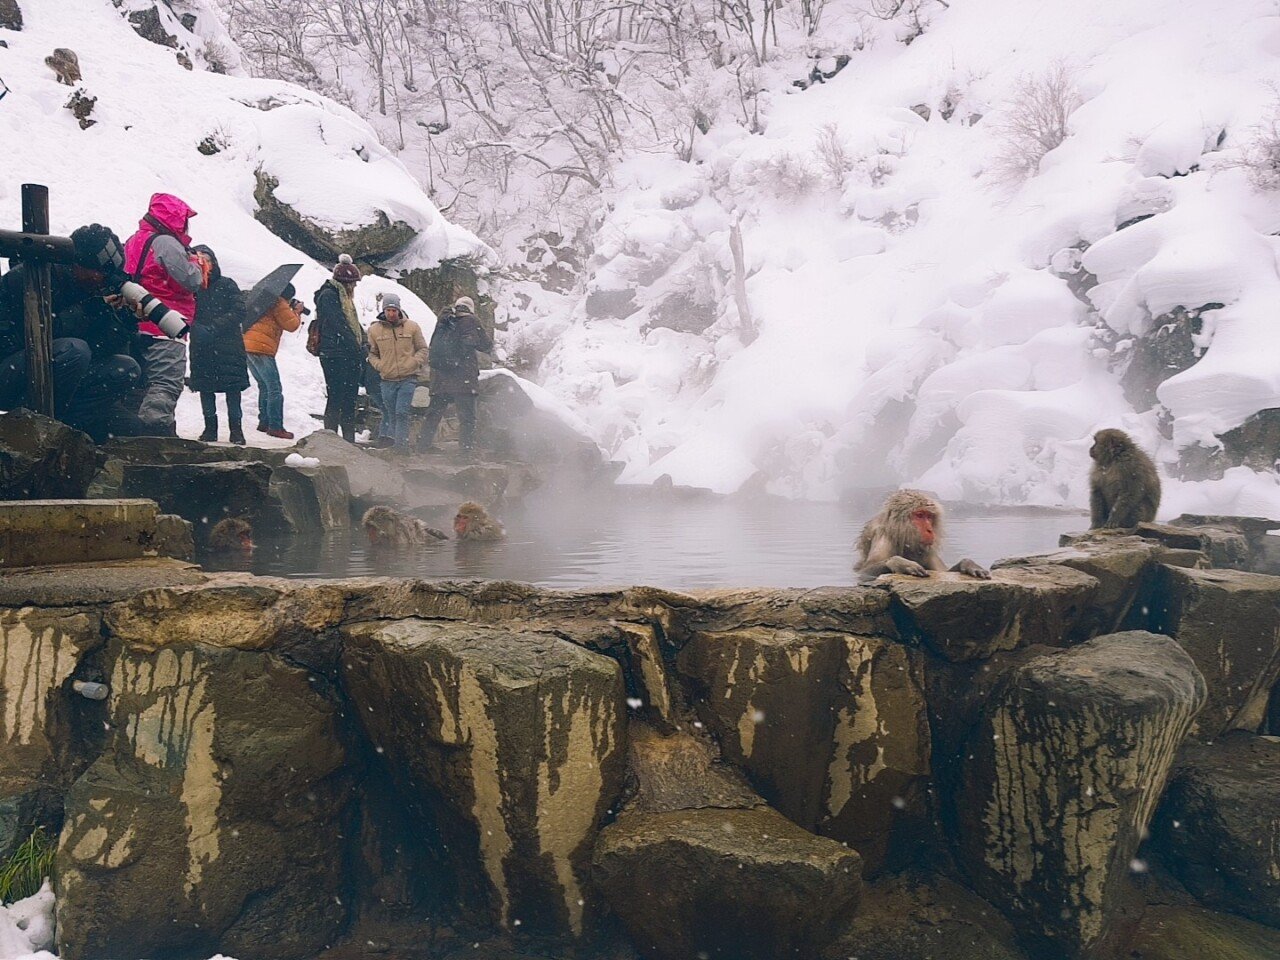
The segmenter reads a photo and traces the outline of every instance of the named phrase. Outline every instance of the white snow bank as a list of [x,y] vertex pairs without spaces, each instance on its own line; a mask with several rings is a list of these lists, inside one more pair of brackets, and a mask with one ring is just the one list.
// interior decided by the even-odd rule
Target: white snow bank
[[284,463],[287,466],[298,468],[317,468],[321,465],[321,461],[317,458],[305,457],[297,453],[292,453],[286,456]]
[[[917,484],[969,500],[1083,507],[1087,502],[1088,445],[1094,429],[1124,426],[1164,462],[1280,402],[1280,337],[1276,336],[1280,194],[1260,192],[1233,163],[1272,101],[1280,73],[1280,20],[1263,0],[1225,6],[1182,0],[1085,1],[1069,5],[996,0],[936,10],[927,29],[907,46],[894,39],[895,24],[868,23],[853,0],[830,0],[818,38],[800,37],[780,22],[779,56],[763,73],[758,121],[722,111],[687,165],[667,158],[631,157],[618,168],[606,199],[589,289],[633,289],[639,310],[622,320],[591,318],[581,304],[567,317],[549,315],[517,330],[514,340],[547,346],[539,382],[578,410],[610,457],[627,462],[622,480],[645,483],[666,472],[676,481],[730,490],[760,472],[776,493],[822,498],[864,487]],[[1199,363],[1161,385],[1158,397],[1172,415],[1172,442],[1161,437],[1154,414],[1134,410],[1118,386],[1119,368],[1102,343],[1149,332],[1161,314],[1223,303],[1205,316]],[[1010,183],[993,172],[1008,144],[994,120],[1019,114],[1018,89],[1059,60],[1074,80],[1081,105],[1069,117],[1067,138],[1025,183]],[[664,301],[695,292],[711,303],[715,323],[695,334],[661,328]],[[833,79],[799,93],[789,81],[806,74],[811,44],[847,44],[851,63]],[[739,313],[729,226],[740,223],[749,318]],[[1264,476],[1252,488],[1255,511],[1280,516],[1274,484]],[[1204,495],[1205,506],[1239,497],[1221,482]],[[1100,281],[1084,298],[1089,272]]]
[[55,897],[47,879],[39,891],[34,895],[6,906],[0,905],[0,958],[33,958],[55,960],[51,951],[55,944]]

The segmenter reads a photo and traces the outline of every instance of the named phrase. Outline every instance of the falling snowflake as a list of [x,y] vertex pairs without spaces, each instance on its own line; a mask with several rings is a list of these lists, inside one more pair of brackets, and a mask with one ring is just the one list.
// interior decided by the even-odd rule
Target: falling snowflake
[[638,710],[644,707],[644,703],[643,699],[636,697],[627,698],[627,706],[631,709]]

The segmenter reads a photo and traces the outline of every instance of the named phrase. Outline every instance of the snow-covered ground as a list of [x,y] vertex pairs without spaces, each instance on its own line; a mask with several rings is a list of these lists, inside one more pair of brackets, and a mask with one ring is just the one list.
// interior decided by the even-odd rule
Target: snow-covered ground
[[[825,499],[859,488],[912,483],[951,498],[1000,503],[1086,505],[1090,433],[1107,425],[1125,428],[1167,464],[1189,443],[1206,443],[1263,408],[1280,406],[1280,280],[1276,263],[1280,192],[1256,189],[1238,162],[1276,101],[1280,69],[1280,8],[1271,0],[1212,5],[1186,0],[1083,0],[1075,4],[981,0],[931,7],[931,25],[908,45],[899,41],[905,26],[868,17],[864,2],[831,0],[818,39],[830,52],[852,52],[850,65],[828,82],[800,91],[789,82],[807,74],[807,60],[784,56],[765,70],[758,136],[727,105],[688,163],[662,156],[633,156],[618,168],[592,262],[591,290],[636,289],[641,310],[625,319],[589,319],[583,301],[566,313],[557,302],[514,329],[513,350],[548,351],[538,378],[549,391],[577,407],[609,454],[628,463],[622,480],[648,483],[660,475],[729,492],[760,471],[775,493]],[[1091,328],[1104,322],[1118,334],[1144,334],[1161,313],[1224,303],[1205,332],[1202,360],[1160,386],[1159,399],[1172,415],[1172,440],[1161,439],[1154,412],[1134,412]],[[1007,118],[1025,113],[1018,87],[1059,67],[1079,105],[1070,115],[1067,138],[1024,183],[1003,175]],[[1280,516],[1280,478],[1237,468],[1218,482],[1167,483],[1162,516],[1193,510]],[[714,304],[716,323],[700,335],[651,325],[649,310],[674,291],[701,293]],[[731,290],[730,226],[741,222],[753,330],[743,329]],[[1073,295],[1062,275],[1083,246],[1085,267],[1100,279],[1087,304]],[[1153,212],[1154,217],[1117,232],[1122,222]]]
[[[295,284],[306,302],[328,276],[328,269],[296,251],[254,219],[255,170],[260,169],[280,181],[275,196],[326,227],[339,229],[372,224],[380,211],[421,231],[409,266],[431,267],[443,258],[484,251],[480,240],[442,217],[400,161],[379,143],[371,127],[345,107],[291,84],[184,70],[171,50],[138,37],[109,0],[21,0],[26,25],[22,32],[0,31],[9,48],[0,50],[0,75],[11,91],[0,103],[0,224],[15,230],[20,222],[20,184],[31,181],[49,185],[52,231],[63,234],[86,222],[105,222],[124,239],[133,232],[152,192],[177,193],[199,213],[192,223],[193,238],[218,252],[223,270],[246,289],[280,263],[305,264]],[[324,410],[324,387],[318,361],[305,352],[305,332],[285,336],[279,358],[284,383],[286,428],[301,435],[318,428],[310,414]],[[97,98],[93,127],[82,131],[65,105],[73,89],[59,84],[43,59],[57,46],[77,51],[87,94]],[[378,293],[397,290],[408,312],[429,334],[435,317],[418,298],[392,281],[369,277],[357,288],[357,301],[366,324],[374,318]],[[193,438],[203,429],[198,396],[185,392],[178,407],[179,433]],[[256,433],[256,387],[243,396],[249,441],[263,445],[279,443]],[[211,157],[198,153],[196,145],[211,135],[224,149]],[[207,30],[217,21],[208,14],[196,29]],[[188,37],[175,20],[169,29]]]

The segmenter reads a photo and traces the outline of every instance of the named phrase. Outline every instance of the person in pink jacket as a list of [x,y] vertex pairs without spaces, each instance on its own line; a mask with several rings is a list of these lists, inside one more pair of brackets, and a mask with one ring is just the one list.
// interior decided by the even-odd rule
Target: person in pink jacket
[[[195,293],[207,282],[200,261],[190,251],[189,221],[197,213],[179,197],[158,192],[151,197],[148,210],[139,223],[139,228],[125,244],[125,271],[159,300],[185,318],[189,327],[195,315]],[[148,339],[142,353],[146,390],[137,415],[151,433],[175,436],[174,411],[183,388],[186,369],[186,345],[183,339],[169,339],[152,322],[139,322],[139,333]]]

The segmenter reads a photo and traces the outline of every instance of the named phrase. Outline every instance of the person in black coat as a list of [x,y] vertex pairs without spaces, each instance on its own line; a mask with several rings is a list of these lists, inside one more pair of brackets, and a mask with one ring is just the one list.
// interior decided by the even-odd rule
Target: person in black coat
[[492,351],[493,343],[476,316],[474,301],[469,297],[461,297],[438,318],[429,345],[429,386],[430,400],[418,442],[419,452],[434,451],[434,439],[439,425],[450,405],[456,406],[459,420],[459,447],[465,457],[474,456],[475,444],[476,407],[479,382],[479,361],[475,353]]
[[316,316],[313,322],[319,325],[320,346],[319,356],[326,383],[327,399],[324,415],[324,429],[341,433],[350,443],[355,441],[355,416],[358,393],[366,369],[367,341],[352,297],[361,275],[349,256],[343,253],[330,279],[316,291],[314,299]]
[[190,386],[200,394],[206,428],[199,439],[208,442],[218,438],[216,394],[225,393],[231,443],[242,445],[246,442],[242,425],[241,394],[250,385],[243,339],[243,325],[246,309],[244,294],[235,282],[222,274],[215,254],[208,246],[198,245],[192,251],[208,265],[208,284],[196,294],[196,313],[190,336]]

